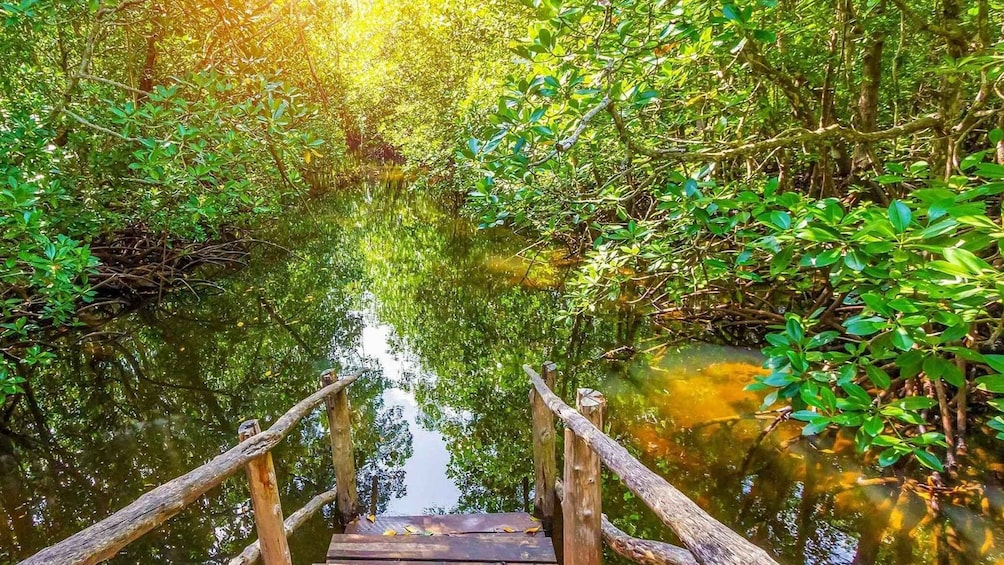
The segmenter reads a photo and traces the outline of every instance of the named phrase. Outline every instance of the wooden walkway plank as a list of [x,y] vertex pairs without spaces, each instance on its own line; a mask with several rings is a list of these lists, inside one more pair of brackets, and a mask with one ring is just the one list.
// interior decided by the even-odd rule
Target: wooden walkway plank
[[345,534],[361,534],[380,535],[389,530],[393,530],[398,534],[405,534],[408,527],[416,529],[421,533],[445,534],[510,533],[525,535],[526,530],[533,530],[540,527],[541,523],[531,519],[530,515],[525,513],[499,513],[493,514],[402,516],[376,516],[374,522],[361,517],[348,524],[345,529]]
[[[505,565],[509,562],[501,561],[479,561],[475,562],[453,561],[430,561],[424,560],[420,561],[404,560],[344,560],[340,561],[329,561],[323,564],[315,564],[318,565],[387,565],[392,562],[395,565]],[[541,565],[556,565],[555,561]]]
[[439,561],[528,563],[551,563],[555,560],[550,538],[530,536],[377,536],[344,534],[334,536],[327,555],[329,560],[364,559]]
[[[424,560],[420,561],[402,560],[344,560],[340,561],[329,561],[325,563],[316,565],[387,565],[390,563],[397,565],[507,565],[506,561],[491,561],[487,562],[483,561],[472,562],[454,561],[428,561]],[[557,565],[553,563],[544,565]]]

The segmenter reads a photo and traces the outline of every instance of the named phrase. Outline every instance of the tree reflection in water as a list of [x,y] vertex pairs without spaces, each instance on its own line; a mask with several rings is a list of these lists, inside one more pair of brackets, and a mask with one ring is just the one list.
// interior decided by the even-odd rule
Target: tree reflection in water
[[[100,519],[152,487],[202,463],[235,443],[237,423],[255,416],[268,423],[316,388],[318,371],[329,366],[371,368],[350,390],[361,501],[368,504],[370,477],[379,477],[377,509],[413,508],[423,485],[454,483],[434,506],[441,511],[504,511],[525,508],[524,479],[531,479],[528,386],[520,365],[552,358],[562,368],[558,389],[568,397],[577,386],[597,386],[610,398],[609,432],[720,519],[774,550],[785,563],[870,563],[991,562],[1000,556],[1002,498],[993,446],[972,442],[973,480],[983,481],[983,491],[942,498],[936,518],[915,488],[903,490],[852,453],[848,439],[804,440],[784,424],[762,442],[759,436],[770,421],[752,418],[758,399],[742,391],[760,359],[748,350],[710,346],[638,355],[626,362],[601,358],[602,354],[628,344],[643,349],[659,342],[644,316],[624,304],[597,315],[556,322],[561,307],[562,253],[528,246],[522,237],[500,230],[480,232],[448,210],[431,198],[411,195],[403,186],[371,184],[317,200],[314,220],[292,217],[267,238],[293,251],[270,246],[258,248],[250,267],[221,281],[221,293],[197,299],[181,292],[111,322],[61,338],[62,353],[57,366],[27,372],[33,388],[0,415],[0,561],[13,561]],[[254,537],[243,477],[239,475],[118,556],[113,562],[203,563],[223,561]],[[287,514],[333,483],[326,427],[315,413],[274,452]],[[604,478],[604,509],[624,530],[642,537],[673,538],[613,477]],[[328,508],[290,540],[295,560],[307,564],[323,555],[334,519]],[[445,445],[448,464],[429,454]],[[374,332],[381,334],[376,345],[365,343]]]

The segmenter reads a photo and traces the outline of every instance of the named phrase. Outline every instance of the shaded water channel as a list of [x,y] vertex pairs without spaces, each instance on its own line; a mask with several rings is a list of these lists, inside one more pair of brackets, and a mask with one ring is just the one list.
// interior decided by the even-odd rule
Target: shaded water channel
[[[519,366],[554,358],[562,371],[559,387],[567,396],[577,386],[595,386],[609,397],[609,432],[714,515],[778,555],[783,563],[1001,563],[1004,502],[999,480],[1004,469],[989,451],[1000,447],[973,441],[974,457],[987,463],[977,478],[982,488],[943,501],[937,516],[916,489],[906,491],[852,455],[852,441],[799,440],[797,428],[783,425],[762,441],[760,435],[771,421],[753,417],[759,398],[741,390],[762,361],[754,350],[704,344],[664,350],[643,317],[627,309],[559,324],[561,272],[543,254],[531,262],[516,255],[527,243],[508,231],[480,232],[435,201],[376,183],[316,200],[314,218],[290,217],[266,237],[288,249],[259,247],[250,266],[220,281],[220,293],[197,298],[182,292],[104,325],[64,339],[57,365],[31,374],[31,392],[3,416],[0,438],[0,562],[14,562],[113,512],[152,487],[196,467],[235,443],[238,423],[257,416],[266,425],[316,388],[319,370],[332,367],[368,369],[350,389],[361,500],[368,505],[370,477],[379,477],[378,510],[387,513],[520,510],[528,504],[523,480],[532,479],[527,382]],[[154,532],[126,548],[113,563],[218,563],[237,553],[254,536],[244,477],[238,475]],[[333,484],[327,435],[318,414],[312,415],[273,453],[286,514]],[[604,483],[604,510],[625,530],[638,536],[671,539],[670,534],[611,476]],[[290,539],[295,563],[314,563],[323,556],[335,520],[329,508]],[[646,352],[628,361],[600,360],[601,354],[629,343]]]

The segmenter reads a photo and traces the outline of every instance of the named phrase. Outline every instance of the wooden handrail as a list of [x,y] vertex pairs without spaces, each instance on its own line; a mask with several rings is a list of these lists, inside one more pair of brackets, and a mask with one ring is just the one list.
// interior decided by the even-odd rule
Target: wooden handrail
[[[617,554],[627,559],[642,565],[698,565],[697,561],[689,550],[664,542],[637,538],[630,536],[615,526],[609,519],[606,514],[601,514],[602,537],[604,542]],[[564,490],[562,480],[557,480],[555,484],[555,491],[558,499],[564,499]]]
[[[285,533],[287,537],[291,535],[303,524],[324,506],[334,501],[337,496],[337,489],[331,489],[312,498],[309,502],[286,518],[283,524]],[[229,560],[227,565],[251,565],[257,562],[261,557],[261,550],[259,540],[249,545],[238,555]]]
[[340,377],[331,385],[322,388],[298,403],[277,420],[269,429],[246,440],[203,465],[149,491],[119,511],[52,546],[46,548],[23,561],[19,565],[91,565],[110,558],[128,544],[157,527],[255,459],[271,451],[291,430],[296,424],[329,396],[341,391],[361,375],[361,370]]
[[584,417],[566,404],[550,390],[538,373],[528,365],[524,365],[524,370],[532,382],[538,396],[575,436],[591,448],[599,457],[603,464],[620,478],[628,489],[637,496],[671,529],[702,565],[778,565],[767,553],[712,517],[680,491],[636,460],[627,450],[594,426]]

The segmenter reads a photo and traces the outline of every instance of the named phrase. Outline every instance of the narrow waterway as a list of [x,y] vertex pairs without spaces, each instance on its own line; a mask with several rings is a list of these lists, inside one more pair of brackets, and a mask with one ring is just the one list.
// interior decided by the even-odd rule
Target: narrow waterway
[[[996,563],[1003,559],[1004,513],[999,446],[973,438],[970,457],[981,463],[969,478],[975,487],[940,499],[941,513],[932,513],[922,487],[904,489],[853,454],[853,438],[820,441],[800,438],[798,428],[784,423],[764,439],[760,434],[773,420],[755,416],[759,398],[743,389],[762,362],[754,350],[703,344],[666,348],[644,318],[626,307],[588,319],[560,319],[562,270],[548,252],[518,254],[528,242],[507,231],[480,232],[441,203],[377,181],[315,200],[313,217],[288,217],[264,237],[278,245],[258,247],[250,266],[219,281],[219,289],[197,296],[183,291],[103,325],[82,329],[62,339],[58,363],[46,369],[29,370],[31,390],[0,422],[0,562],[12,563],[106,516],[154,486],[199,465],[235,443],[238,423],[254,417],[267,424],[317,387],[318,372],[329,367],[367,370],[350,391],[361,500],[369,505],[371,477],[378,477],[378,511],[395,514],[465,511],[513,511],[527,506],[524,479],[532,479],[527,384],[520,365],[554,358],[562,370],[559,390],[592,385],[607,394],[609,432],[709,511],[789,563]],[[113,563],[220,563],[238,552],[254,536],[243,476],[236,476],[162,527],[125,549]],[[286,514],[334,484],[326,431],[315,413],[273,453]],[[641,537],[672,538],[614,477],[604,477],[604,508],[620,527]],[[329,508],[291,538],[295,563],[316,563],[324,553],[334,521]],[[603,359],[602,354],[628,344],[640,351],[629,360]]]

